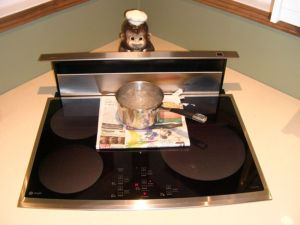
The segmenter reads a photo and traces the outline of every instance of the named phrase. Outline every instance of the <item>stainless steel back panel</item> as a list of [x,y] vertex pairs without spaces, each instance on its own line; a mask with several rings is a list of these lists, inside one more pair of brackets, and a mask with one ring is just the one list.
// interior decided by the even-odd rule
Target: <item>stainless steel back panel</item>
[[115,93],[123,84],[135,81],[147,81],[158,85],[166,93],[174,93],[178,88],[183,88],[186,94],[211,95],[218,95],[222,79],[222,72],[207,72],[191,73],[185,72],[187,73],[132,73],[102,74],[57,74],[57,81],[59,84],[61,96],[95,95],[106,95]]
[[222,87],[226,66],[227,58],[239,58],[238,54],[234,52],[192,51],[194,52],[134,52],[126,53],[122,52],[106,53],[85,53],[53,54],[41,55],[40,61],[52,61],[53,71],[54,69],[58,90],[60,96],[92,96],[114,94],[123,84],[134,81],[146,81],[151,82],[157,85],[166,93],[172,93],[181,88],[184,90],[184,94],[189,95],[207,96],[218,95]]

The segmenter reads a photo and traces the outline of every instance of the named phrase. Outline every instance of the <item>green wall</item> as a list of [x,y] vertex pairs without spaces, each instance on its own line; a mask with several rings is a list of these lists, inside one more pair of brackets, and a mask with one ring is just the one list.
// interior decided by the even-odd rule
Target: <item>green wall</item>
[[228,60],[227,67],[233,69],[294,97],[300,99],[300,38],[266,26],[234,15],[190,0],[142,0],[141,5],[147,10],[149,27],[151,32],[155,35],[163,39],[190,50],[235,50],[240,54],[240,59]]
[[38,62],[39,55],[43,53],[83,52],[88,52],[119,38],[122,23],[124,20],[124,13],[127,9],[139,7],[136,0],[92,0],[87,2],[42,18],[10,30],[0,33],[0,94],[1,94],[51,70],[50,63],[44,62]]
[[44,63],[36,61],[41,53],[76,52],[88,52],[117,39],[124,19],[123,13],[128,9],[139,7],[147,13],[149,28],[153,35],[190,50],[236,50],[239,54],[241,59],[233,59],[228,61],[228,67],[240,72],[294,97],[300,99],[300,93],[299,89],[300,83],[300,38],[291,35],[240,17],[188,0],[93,0],[37,20],[5,32],[0,33],[0,94],[5,92],[50,70],[50,63]]

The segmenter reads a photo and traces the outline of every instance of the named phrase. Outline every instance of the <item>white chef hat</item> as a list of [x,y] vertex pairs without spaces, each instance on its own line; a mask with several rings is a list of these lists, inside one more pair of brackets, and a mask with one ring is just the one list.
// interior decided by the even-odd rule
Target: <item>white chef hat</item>
[[147,19],[147,14],[145,12],[138,10],[131,10],[127,11],[125,15],[126,19],[128,19],[128,22],[133,25],[138,26],[141,24],[143,24]]

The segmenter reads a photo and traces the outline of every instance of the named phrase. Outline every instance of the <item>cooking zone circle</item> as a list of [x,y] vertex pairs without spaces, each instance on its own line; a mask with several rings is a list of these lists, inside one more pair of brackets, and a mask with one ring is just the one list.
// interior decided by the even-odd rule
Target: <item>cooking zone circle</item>
[[57,135],[63,138],[74,140],[79,139],[83,139],[94,135],[97,131],[97,127],[98,117],[94,116],[95,112],[98,113],[98,109],[97,105],[80,102],[76,102],[78,103],[67,104],[56,112],[51,119],[50,126],[53,132]]
[[103,162],[101,157],[95,150],[85,146],[79,145],[70,145],[72,146],[67,146],[49,154],[45,158],[41,163],[39,169],[39,178],[43,185],[50,190],[59,193],[67,194],[74,193],[85,190],[92,185],[98,180],[102,173],[103,169]]
[[245,147],[242,141],[237,134],[227,127],[217,126],[203,126],[195,132],[189,133],[191,144],[190,148],[187,148],[187,151],[161,151],[161,155],[168,166],[178,173],[186,177],[197,180],[208,181],[223,179],[237,172],[244,162],[245,158]]

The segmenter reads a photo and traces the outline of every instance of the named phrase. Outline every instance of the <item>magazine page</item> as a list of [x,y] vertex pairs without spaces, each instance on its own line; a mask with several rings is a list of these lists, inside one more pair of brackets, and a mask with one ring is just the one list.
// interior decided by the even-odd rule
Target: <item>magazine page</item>
[[[143,129],[136,129],[125,125],[119,120],[117,109],[118,111],[117,102],[115,96],[105,96],[101,98],[100,105],[96,149],[100,151],[101,149],[140,148],[176,147],[185,146],[190,146],[190,144],[186,122],[184,117],[180,115],[166,111],[158,111],[158,120],[156,124],[150,127]],[[180,108],[180,100],[178,96],[165,96],[163,103],[163,107],[174,108]]]

